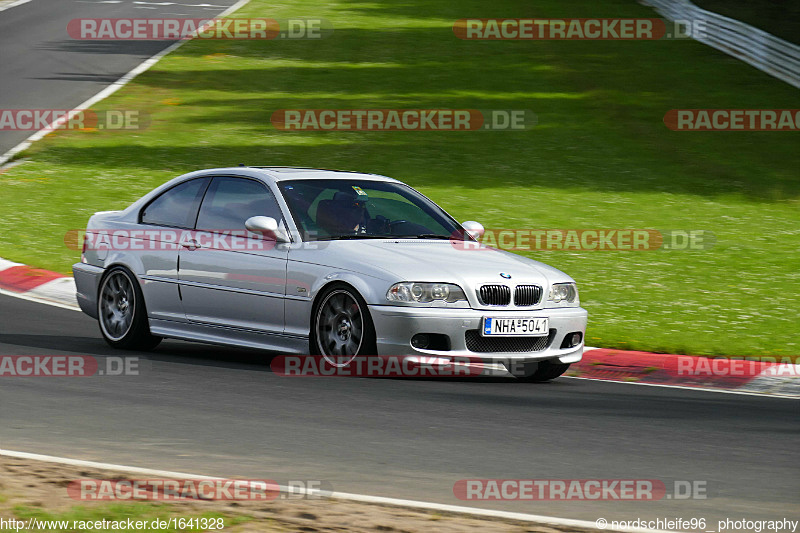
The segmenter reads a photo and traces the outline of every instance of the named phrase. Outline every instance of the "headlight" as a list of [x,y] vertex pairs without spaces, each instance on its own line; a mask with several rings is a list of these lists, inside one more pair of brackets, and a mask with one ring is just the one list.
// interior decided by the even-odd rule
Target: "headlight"
[[387,300],[394,302],[413,303],[428,303],[436,301],[440,301],[448,303],[454,303],[460,301],[466,301],[466,296],[463,291],[458,285],[445,283],[400,282],[393,285],[388,289],[386,296]]
[[564,302],[572,303],[578,301],[578,291],[576,283],[558,283],[552,285],[550,291],[548,299],[549,302],[559,303]]

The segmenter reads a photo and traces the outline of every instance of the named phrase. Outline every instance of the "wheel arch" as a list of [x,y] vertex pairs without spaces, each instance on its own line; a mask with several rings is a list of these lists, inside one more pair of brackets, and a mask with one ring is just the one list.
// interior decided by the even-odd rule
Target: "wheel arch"
[[321,302],[321,299],[324,294],[328,292],[328,289],[334,286],[340,286],[348,288],[359,294],[367,303],[369,306],[369,302],[365,297],[362,291],[354,284],[346,280],[339,278],[334,278],[328,279],[326,278],[322,284],[313,291],[313,296],[311,300],[311,311],[309,317],[309,331],[313,331],[314,325],[315,315]]
[[132,276],[132,280],[136,285],[141,295],[141,302],[138,304],[145,310],[145,316],[149,324],[150,317],[144,292],[144,285],[140,276],[130,265],[122,260],[122,257],[110,262],[104,266],[102,275],[98,276],[97,287],[97,299],[96,306],[99,306],[100,292],[104,280],[106,279],[110,272],[117,268],[121,268],[128,272]]
[[363,280],[355,276],[338,277],[338,276],[325,277],[324,283],[322,283],[314,290],[310,309],[308,325],[309,329],[309,349],[312,354],[316,354],[316,347],[311,345],[316,340],[315,325],[315,321],[317,312],[322,301],[322,296],[328,293],[330,289],[334,289],[337,287],[345,288],[353,291],[366,303],[366,307],[363,311],[369,327],[372,331],[371,335],[374,337],[375,333],[374,325],[369,308],[369,301],[360,287],[368,287],[368,284]]
[[[358,292],[368,305],[373,305],[379,303],[381,297],[385,297],[381,290],[375,287],[375,282],[371,283],[362,276],[349,272],[337,272],[321,278],[311,287],[312,303],[312,309],[317,305],[320,295],[332,284],[339,283],[350,286],[353,289]],[[376,281],[378,278],[370,278]],[[387,282],[386,287],[390,286]]]
[[[99,278],[99,287],[97,301],[97,320],[103,337],[110,345],[116,348],[149,350],[158,345],[163,338],[151,334],[149,326],[149,317],[146,303],[139,278],[129,266],[123,263],[109,263]],[[104,319],[100,309],[103,296],[103,285],[115,271],[128,278],[131,285],[133,306],[130,312],[132,316],[130,325],[122,336],[115,338],[105,329]]]
[[141,276],[145,270],[144,265],[140,258],[135,254],[122,251],[117,251],[108,255],[103,262],[103,268],[105,272],[117,266],[124,267],[133,274],[141,286]]

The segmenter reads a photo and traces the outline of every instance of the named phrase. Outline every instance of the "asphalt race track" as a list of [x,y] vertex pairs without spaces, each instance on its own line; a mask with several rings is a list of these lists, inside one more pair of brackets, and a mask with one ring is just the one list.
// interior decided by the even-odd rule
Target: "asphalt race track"
[[[38,355],[145,356],[139,376],[0,378],[0,448],[192,473],[277,480],[320,480],[339,491],[481,507],[586,520],[645,518],[767,519],[800,518],[796,500],[800,487],[800,409],[794,400],[566,379],[546,384],[524,384],[509,380],[437,380],[282,377],[271,372],[267,353],[169,341],[148,355],[115,351],[104,344],[95,322],[81,313],[0,295],[0,355]],[[706,481],[707,499],[643,501],[519,502],[464,502],[453,497],[453,483],[465,478],[556,479],[663,479],[670,494],[674,480]]]
[[[0,107],[4,109],[72,109],[120,78],[143,61],[169,46],[173,41],[117,41],[113,40],[93,41],[72,39],[66,30],[69,20],[80,18],[142,18],[171,17],[212,18],[234,4],[236,0],[165,0],[161,1],[109,0],[33,0],[27,3],[2,11],[0,18],[0,64],[2,71],[0,78]],[[0,154],[4,153],[35,132],[1,130],[0,135]]]

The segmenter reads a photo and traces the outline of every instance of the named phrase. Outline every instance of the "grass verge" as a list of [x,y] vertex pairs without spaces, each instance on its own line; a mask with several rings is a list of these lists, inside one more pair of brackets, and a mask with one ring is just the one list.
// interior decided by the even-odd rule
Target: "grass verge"
[[234,517],[220,513],[210,512],[193,514],[181,513],[176,506],[147,502],[119,503],[96,506],[75,506],[65,511],[54,512],[27,505],[15,505],[12,509],[13,515],[19,520],[25,521],[32,530],[31,523],[39,524],[43,530],[59,533],[112,529],[113,526],[98,527],[104,523],[117,523],[125,528],[131,522],[138,531],[159,531],[169,533],[196,531],[208,531],[208,525],[217,530],[234,526],[248,521],[247,517],[240,516]]

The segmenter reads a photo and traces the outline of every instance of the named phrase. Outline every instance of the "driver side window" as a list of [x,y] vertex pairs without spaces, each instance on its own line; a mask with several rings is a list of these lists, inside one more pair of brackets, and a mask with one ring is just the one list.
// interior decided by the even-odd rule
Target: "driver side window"
[[244,231],[244,224],[247,219],[254,216],[266,216],[274,218],[280,224],[283,218],[280,208],[274,196],[265,185],[252,179],[231,177],[214,177],[201,205],[196,227],[201,230],[216,232],[233,231]]

